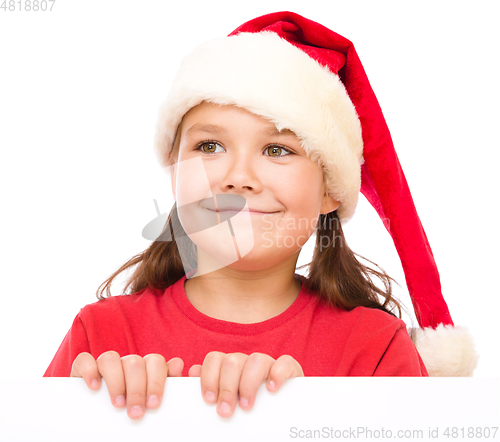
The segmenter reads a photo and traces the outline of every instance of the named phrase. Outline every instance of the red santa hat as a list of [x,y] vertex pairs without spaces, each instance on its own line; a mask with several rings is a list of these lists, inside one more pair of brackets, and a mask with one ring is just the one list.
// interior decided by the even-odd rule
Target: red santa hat
[[225,105],[236,105],[273,122],[278,130],[289,129],[299,137],[308,156],[322,165],[327,180],[329,194],[341,203],[336,212],[343,223],[353,216],[360,191],[376,210],[393,240],[401,260],[410,294],[420,328],[411,330],[410,334],[431,376],[471,376],[478,359],[471,336],[466,328],[454,325],[442,294],[439,275],[431,249],[416,210],[381,109],[353,45],[350,41],[321,25],[291,12],[278,12],[259,17],[244,23],[228,36],[209,41],[199,46],[184,59],[167,98],[160,108],[155,139],[155,148],[160,163],[167,166],[178,126],[187,111],[204,101]]

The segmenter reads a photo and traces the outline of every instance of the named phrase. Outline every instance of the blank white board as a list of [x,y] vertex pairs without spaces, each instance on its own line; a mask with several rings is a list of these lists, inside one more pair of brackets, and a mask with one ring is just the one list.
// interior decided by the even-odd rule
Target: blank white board
[[500,440],[500,379],[475,378],[297,378],[287,381],[277,393],[268,392],[263,383],[258,393],[255,407],[248,412],[237,408],[231,419],[217,416],[214,406],[205,404],[201,396],[199,378],[167,378],[164,401],[159,409],[149,412],[139,421],[129,419],[125,410],[112,407],[104,382],[98,392],[89,391],[81,378],[41,378],[0,381],[0,441],[62,441],[183,441],[268,441],[357,439],[364,440],[382,439],[405,440]]

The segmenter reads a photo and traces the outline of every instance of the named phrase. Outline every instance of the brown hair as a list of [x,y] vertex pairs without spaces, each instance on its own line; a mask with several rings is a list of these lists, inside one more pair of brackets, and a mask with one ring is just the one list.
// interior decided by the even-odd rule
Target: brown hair
[[[383,270],[378,271],[362,264],[356,257],[359,257],[378,267],[375,263],[353,252],[347,245],[336,211],[320,216],[312,262],[299,268],[309,266],[309,273],[306,282],[306,287],[318,293],[321,298],[333,305],[349,310],[358,306],[363,306],[383,310],[395,316],[394,311],[398,312],[397,317],[401,318],[402,305],[392,294],[392,282],[397,282]],[[379,288],[373,281],[371,277],[376,277],[382,282],[384,289]]]
[[[356,257],[360,255],[355,254],[347,245],[338,216],[335,211],[320,216],[317,230],[316,243],[312,261],[298,268],[309,267],[309,273],[304,285],[309,289],[317,292],[319,297],[332,305],[349,310],[358,306],[362,306],[379,309],[396,316],[393,312],[397,310],[400,318],[402,306],[392,295],[391,281],[396,282],[382,270],[380,272],[363,265]],[[145,251],[133,257],[117,270],[104,282],[98,287],[97,296],[100,300],[111,295],[110,288],[112,281],[122,272],[137,265],[123,290],[123,294],[134,293],[148,288],[164,290],[185,275],[185,269],[175,239],[183,236],[183,249],[186,253],[183,257],[188,271],[197,267],[196,246],[189,238],[180,223],[176,203],[170,213],[162,233]],[[372,280],[373,276],[379,278],[384,286],[384,290],[376,286]]]

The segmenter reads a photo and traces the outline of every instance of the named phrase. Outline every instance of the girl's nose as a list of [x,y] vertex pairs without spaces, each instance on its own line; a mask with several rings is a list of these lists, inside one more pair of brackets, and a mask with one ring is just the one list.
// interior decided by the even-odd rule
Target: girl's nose
[[246,190],[250,190],[256,193],[262,191],[263,186],[258,168],[256,162],[247,155],[242,155],[234,159],[234,161],[228,161],[227,168],[224,177],[220,185],[222,190],[232,189],[240,191]]

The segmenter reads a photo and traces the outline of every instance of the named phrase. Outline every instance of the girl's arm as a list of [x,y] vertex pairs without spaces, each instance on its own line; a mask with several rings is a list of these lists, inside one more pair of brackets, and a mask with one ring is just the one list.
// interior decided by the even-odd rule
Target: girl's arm
[[419,377],[428,375],[426,368],[419,354],[404,327],[397,330],[387,348],[375,370],[373,376],[415,376]]
[[79,313],[75,318],[71,327],[64,339],[47,369],[44,374],[44,377],[69,377],[71,372],[73,362],[78,354],[85,352],[90,353],[90,346],[86,331]]

